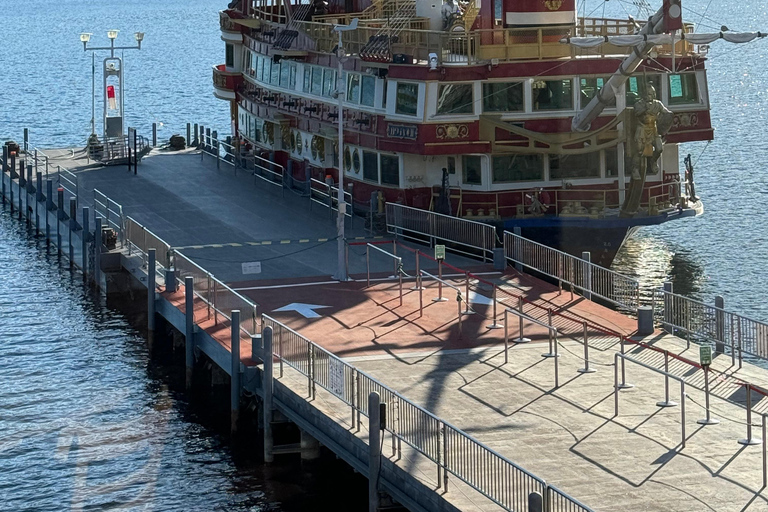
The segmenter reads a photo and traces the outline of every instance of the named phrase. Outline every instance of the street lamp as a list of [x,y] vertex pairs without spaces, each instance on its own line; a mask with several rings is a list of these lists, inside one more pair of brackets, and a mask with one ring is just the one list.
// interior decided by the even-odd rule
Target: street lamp
[[[144,38],[144,32],[136,32],[134,35],[137,46],[115,46],[115,41],[119,34],[119,30],[112,29],[107,31],[107,36],[110,41],[110,46],[102,47],[89,47],[88,44],[91,39],[92,33],[80,33],[80,40],[83,44],[84,51],[95,51],[110,50],[110,57],[103,60],[104,80],[104,130],[103,137],[107,139],[111,132],[114,136],[123,136],[124,108],[124,84],[123,63],[121,58],[115,57],[115,50],[122,50],[141,49],[141,43]],[[114,99],[114,89],[111,85],[108,90],[106,79],[111,76],[116,76],[118,81],[120,98],[119,116],[107,117],[107,110],[109,95]],[[95,52],[92,59],[92,116],[91,125],[92,139],[95,134]],[[113,120],[108,123],[108,119]]]
[[344,128],[343,105],[346,89],[343,73],[343,64],[347,60],[342,39],[343,32],[357,30],[359,18],[354,18],[349,25],[335,25],[333,29],[338,35],[337,59],[338,63],[337,92],[338,106],[338,172],[339,176],[338,193],[337,241],[338,249],[338,268],[336,277],[340,281],[346,281],[348,278],[346,270],[345,223],[346,205],[344,195],[344,167],[343,163],[344,147]]

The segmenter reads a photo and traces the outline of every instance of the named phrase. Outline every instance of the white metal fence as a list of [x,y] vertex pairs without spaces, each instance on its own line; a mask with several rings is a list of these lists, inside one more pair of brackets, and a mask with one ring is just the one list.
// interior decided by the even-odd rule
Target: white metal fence
[[386,222],[388,232],[397,236],[428,241],[431,245],[442,242],[446,244],[448,250],[473,256],[481,254],[484,261],[493,258],[493,251],[496,246],[496,229],[491,225],[436,213],[395,203],[386,203]]
[[506,231],[504,237],[505,256],[509,260],[585,292],[625,309],[636,312],[639,305],[639,285],[638,281],[577,257]]
[[117,231],[119,243],[124,244],[125,238],[125,218],[122,206],[107,196],[97,189],[93,189],[94,197],[93,202],[95,214],[104,218],[107,226]]
[[322,348],[300,334],[267,315],[262,315],[263,327],[270,326],[273,330],[273,355],[277,356],[281,377],[284,363],[307,378],[308,395],[315,398],[317,385],[329,392],[350,408],[352,423],[359,425],[361,416],[368,416],[368,394],[377,391],[386,407],[386,429],[392,436],[392,451],[400,455],[403,442],[435,464],[438,484],[447,492],[449,475],[454,476],[506,510],[517,512],[527,510],[529,494],[539,492],[544,499],[544,510],[548,512],[592,512],[592,510],[499,454],[471,436],[420,407],[390,388]]

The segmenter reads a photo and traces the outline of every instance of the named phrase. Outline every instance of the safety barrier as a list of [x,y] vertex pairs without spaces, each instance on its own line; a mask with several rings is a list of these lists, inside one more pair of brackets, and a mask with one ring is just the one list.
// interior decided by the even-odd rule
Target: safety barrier
[[762,359],[768,359],[768,323],[760,321],[668,291],[660,288],[654,295],[654,311],[657,321],[673,334],[681,334],[689,341],[695,339],[702,342],[720,344],[725,349],[729,349],[733,362],[738,358],[740,368],[743,363],[743,353]]
[[368,393],[377,392],[386,408],[386,430],[392,437],[391,452],[401,457],[403,442],[436,465],[438,486],[448,492],[449,475],[456,477],[507,511],[527,510],[529,496],[536,492],[544,498],[548,512],[592,512],[592,510],[509,460],[466,433],[420,407],[390,388],[312,342],[312,341],[267,315],[262,315],[263,326],[272,328],[274,337],[273,354],[278,360],[280,376],[283,377],[283,363],[307,378],[307,389],[309,397],[315,397],[317,385],[332,394],[350,409],[353,426],[361,427],[361,416],[368,416]]
[[402,306],[403,300],[403,271],[402,258],[394,254],[390,253],[371,243],[367,243],[366,248],[367,283],[367,287],[370,287],[370,250],[373,249],[392,259],[395,266],[395,272],[393,275],[398,278],[399,284],[399,305]]
[[587,296],[595,296],[627,310],[636,312],[639,305],[639,285],[638,281],[582,259],[523,237],[514,233],[504,232],[505,255],[507,259],[558,281],[561,287],[564,283],[581,290]]
[[[329,208],[332,218],[335,217],[332,212],[338,212],[338,187],[332,185],[313,178],[310,178],[310,211],[312,207],[312,203],[318,204],[326,208]],[[352,194],[348,191],[344,191],[344,200],[347,206],[345,213],[345,217],[352,217]]]
[[106,227],[110,227],[116,231],[118,235],[118,239],[122,246],[125,242],[125,218],[122,206],[118,203],[114,201],[97,189],[93,189],[94,196],[93,200],[94,210],[96,214],[102,216],[106,222]]
[[136,248],[144,257],[146,263],[146,256],[150,247],[156,250],[157,265],[166,269],[172,267],[171,261],[172,253],[170,245],[139,223],[130,217],[126,217],[125,223],[126,227],[126,241],[128,245],[129,256],[131,254],[132,248]]
[[79,177],[67,169],[57,165],[57,178],[58,186],[67,191],[71,196],[76,198],[78,204],[80,204],[79,191]]
[[436,243],[447,242],[447,249],[455,252],[472,256],[477,256],[478,250],[484,261],[493,260],[493,251],[496,246],[496,231],[493,226],[483,223],[440,214],[395,203],[386,203],[386,222],[388,232],[395,235],[413,239],[423,242],[425,237],[431,246]]

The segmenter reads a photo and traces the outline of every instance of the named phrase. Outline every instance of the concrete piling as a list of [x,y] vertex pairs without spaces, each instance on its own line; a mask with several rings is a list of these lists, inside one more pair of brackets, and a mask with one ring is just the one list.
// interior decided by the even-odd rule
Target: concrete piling
[[262,386],[264,391],[263,396],[263,421],[264,443],[264,458],[265,462],[273,462],[274,458],[273,449],[274,443],[272,435],[272,410],[274,386],[273,375],[273,330],[271,326],[268,326],[263,329],[262,336],[263,348],[262,352],[263,370],[263,379]]
[[371,392],[368,398],[369,430],[369,512],[378,512],[379,506],[379,481],[381,462],[381,438],[380,395],[376,392]]
[[52,210],[53,203],[52,198],[52,182],[49,178],[45,180],[46,199],[46,203],[44,211],[45,219],[45,233],[46,245],[50,246],[51,233],[50,230],[50,224],[48,212]]
[[70,269],[74,268],[74,249],[73,244],[72,233],[76,228],[76,198],[70,198],[70,214],[68,243],[69,249],[69,259]]
[[192,387],[194,367],[194,278],[191,276],[185,276],[185,309],[186,319],[185,330],[185,344],[186,388],[189,392]]
[[93,279],[97,292],[101,289],[101,268],[102,236],[101,237],[103,219],[97,215],[95,218],[95,226],[93,243],[94,257],[94,265],[92,271]]
[[89,232],[90,224],[90,207],[82,207],[82,235],[81,239],[82,247],[82,268],[84,280],[87,280],[88,275],[90,274],[89,263],[89,246],[90,230]]
[[35,195],[36,199],[34,211],[35,217],[35,226],[36,234],[40,234],[40,210],[39,206],[44,197],[42,185],[42,172],[39,170],[36,174],[36,186]]
[[235,435],[238,429],[239,417],[240,393],[240,310],[233,310],[231,313],[231,427],[231,434]]
[[155,302],[156,280],[156,249],[150,247],[148,251],[147,272],[147,299],[148,303],[147,334],[148,347],[151,356],[153,351],[155,324]]

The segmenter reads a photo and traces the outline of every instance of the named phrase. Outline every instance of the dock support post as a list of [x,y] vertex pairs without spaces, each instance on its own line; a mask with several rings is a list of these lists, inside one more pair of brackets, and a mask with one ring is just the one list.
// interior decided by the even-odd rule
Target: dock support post
[[89,234],[90,207],[82,207],[82,238],[81,242],[82,246],[82,268],[84,280],[87,280],[89,272],[89,252],[88,248],[90,232]]
[[300,456],[301,460],[317,460],[320,456],[320,443],[313,437],[304,430],[300,430]]
[[46,191],[46,205],[44,210],[45,220],[45,232],[46,246],[50,248],[50,240],[51,234],[50,229],[50,225],[48,212],[53,210],[53,202],[52,198],[53,184],[51,179],[45,179]]
[[152,126],[152,146],[155,147],[157,146],[157,123],[153,121]]
[[13,179],[13,171],[12,171],[10,176],[9,183],[9,195],[10,213],[12,217],[14,213],[14,195],[13,190],[14,186]]
[[673,307],[673,298],[669,295],[673,293],[673,283],[668,281],[663,283],[664,299],[663,304],[664,310],[662,326],[663,330],[670,334],[674,334],[674,329],[671,323],[669,323],[672,317]]
[[100,261],[102,249],[102,218],[96,215],[95,220],[95,226],[93,242],[94,254],[94,258],[93,279],[97,292],[101,289],[101,274]]
[[147,271],[148,269],[147,280],[147,295],[148,307],[147,330],[147,338],[150,355],[152,354],[153,350],[155,323],[155,299],[156,277],[156,248],[149,248],[148,252]]
[[24,128],[23,131],[23,146],[25,153],[28,151],[29,147],[29,132],[28,128]]
[[70,269],[74,268],[74,249],[73,245],[72,234],[75,229],[76,223],[76,209],[77,199],[73,197],[70,197],[70,216],[68,241],[69,249],[69,257]]
[[232,310],[231,315],[231,435],[237,434],[239,419],[240,391],[240,310]]
[[721,296],[715,296],[715,305],[716,311],[715,315],[716,327],[716,335],[715,354],[723,354],[725,349],[725,343],[724,307],[724,298]]
[[371,392],[368,397],[369,429],[369,512],[378,512],[379,506],[379,493],[378,488],[381,459],[381,438],[380,395],[376,392]]
[[191,391],[192,387],[194,366],[194,277],[186,275],[185,280],[185,358],[186,375],[185,382],[187,392]]
[[267,326],[263,330],[262,334],[263,348],[262,358],[263,362],[263,380],[262,384],[264,392],[263,415],[264,449],[264,458],[265,462],[273,462],[274,458],[273,450],[272,421],[273,387],[274,387],[273,376],[273,330],[271,326]]
[[588,300],[592,300],[592,289],[591,266],[591,253],[588,251],[582,251],[583,269],[583,275],[584,297]]
[[40,210],[39,205],[42,200],[44,196],[42,186],[43,181],[42,178],[42,172],[38,171],[36,174],[35,207],[34,211],[35,217],[35,231],[37,236],[40,232]]
[[199,144],[199,134],[198,136],[199,130],[199,126],[196,122],[194,125],[194,139],[190,142],[188,139],[188,146],[193,146],[197,147]]
[[191,144],[191,124],[187,122],[186,127],[186,145],[188,148]]
[[[523,267],[520,256],[517,251],[513,251],[513,257],[515,262],[514,266],[517,271],[521,273],[523,272]],[[521,227],[513,227],[513,234],[521,238]],[[518,244],[513,244],[513,248]]]

